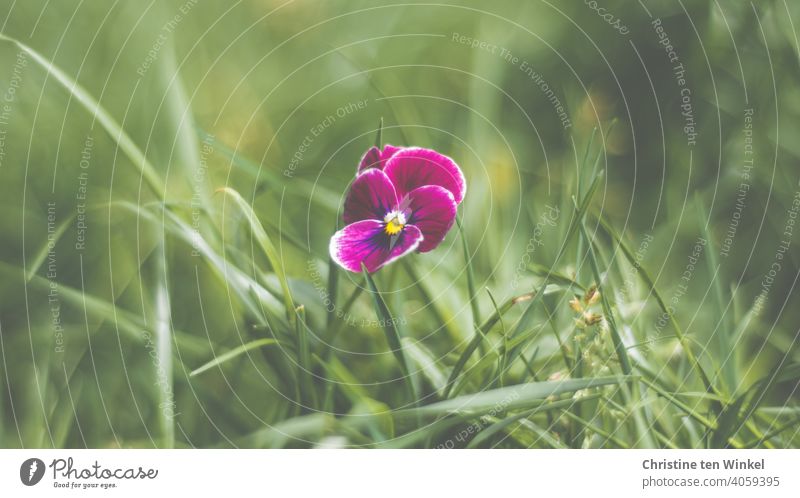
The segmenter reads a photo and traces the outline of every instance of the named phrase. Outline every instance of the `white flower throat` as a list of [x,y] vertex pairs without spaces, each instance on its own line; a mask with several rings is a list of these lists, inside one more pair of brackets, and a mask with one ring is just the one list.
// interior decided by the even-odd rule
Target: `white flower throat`
[[406,215],[402,211],[396,210],[388,213],[384,218],[385,226],[385,230],[386,234],[391,235],[396,235],[400,233],[407,222]]

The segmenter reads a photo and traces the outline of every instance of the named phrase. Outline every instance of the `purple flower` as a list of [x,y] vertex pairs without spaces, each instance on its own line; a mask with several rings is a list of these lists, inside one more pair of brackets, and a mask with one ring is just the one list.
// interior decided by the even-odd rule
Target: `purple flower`
[[454,223],[458,204],[463,200],[466,190],[465,179],[459,167],[452,159],[433,150],[415,147],[404,148],[387,145],[381,150],[376,147],[370,148],[361,159],[356,177],[345,199],[343,218],[346,226],[334,234],[330,242],[330,255],[335,262],[349,271],[360,272],[362,261],[369,272],[374,272],[389,263],[415,250],[426,252],[433,250],[441,243]]

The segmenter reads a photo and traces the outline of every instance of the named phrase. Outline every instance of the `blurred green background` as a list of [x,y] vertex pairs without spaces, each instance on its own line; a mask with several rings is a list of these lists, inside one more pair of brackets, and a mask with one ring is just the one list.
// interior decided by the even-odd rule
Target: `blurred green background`
[[[797,446],[800,310],[797,306],[798,240],[788,229],[797,214],[800,98],[796,1],[671,1],[394,3],[381,1],[154,1],[3,0],[0,47],[0,234],[0,352],[0,443],[4,447],[446,446],[465,428],[488,425],[519,415],[475,445],[510,447],[611,446]],[[548,268],[587,287],[595,282],[586,246],[596,239],[602,285],[628,353],[637,367],[655,374],[638,401],[607,389],[581,409],[529,413],[537,404],[413,420],[392,411],[444,400],[446,381],[474,333],[474,310],[485,319],[505,300],[538,289]],[[465,171],[469,188],[461,212],[478,307],[472,310],[462,241],[456,228],[434,252],[410,256],[374,275],[407,343],[420,397],[410,402],[368,294],[362,276],[338,272],[337,310],[355,294],[346,320],[329,316],[328,239],[339,223],[340,205],[361,154],[373,143],[381,118],[383,143],[431,147],[454,158]],[[554,287],[534,313],[521,361],[504,365],[502,343],[525,307],[513,305],[467,364],[470,373],[457,384],[461,395],[517,384],[622,373],[602,326],[597,353],[583,372],[571,372],[554,337],[565,340],[568,356],[582,337],[567,303],[575,289]],[[612,226],[647,271],[716,389],[708,391],[671,328],[657,325],[663,310],[599,219]],[[308,329],[310,372],[298,367],[296,315],[286,318],[280,273],[284,271]],[[276,272],[232,195],[216,191],[223,186],[239,192],[276,248],[282,271]],[[603,172],[585,219],[586,236],[571,239],[557,262],[578,202],[599,171]],[[695,264],[691,260],[697,238],[707,241]],[[202,372],[191,372],[228,353],[232,356]],[[725,243],[734,217],[739,221],[730,243]]]

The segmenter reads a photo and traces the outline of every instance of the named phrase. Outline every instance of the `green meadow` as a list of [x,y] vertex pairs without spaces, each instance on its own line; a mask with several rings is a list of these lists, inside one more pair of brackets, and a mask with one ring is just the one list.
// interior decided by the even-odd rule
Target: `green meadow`
[[[53,448],[797,448],[800,444],[800,250],[800,42],[800,4],[786,0],[552,1],[408,3],[354,0],[58,0],[1,0],[0,24],[0,447]],[[451,157],[465,173],[467,191],[452,229],[435,251],[409,254],[373,273],[348,272],[331,261],[328,243],[342,224],[344,199],[363,153],[376,143],[429,148]]]

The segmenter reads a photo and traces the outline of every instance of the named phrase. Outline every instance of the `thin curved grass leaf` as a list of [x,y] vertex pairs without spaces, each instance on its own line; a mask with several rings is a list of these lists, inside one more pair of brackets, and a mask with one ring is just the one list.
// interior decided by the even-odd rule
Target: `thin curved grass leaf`
[[408,358],[417,365],[419,369],[437,393],[442,397],[447,382],[447,378],[445,374],[439,367],[439,363],[434,357],[433,353],[421,343],[410,339],[403,339],[402,342],[408,354]]
[[164,190],[164,183],[152,165],[143,153],[121,126],[99,102],[86,90],[62,70],[46,58],[30,47],[19,41],[0,32],[0,40],[14,44],[20,50],[27,54],[42,67],[61,85],[74,97],[77,102],[94,116],[102,127],[115,142],[140,172],[146,183],[157,197],[163,200]]
[[548,397],[590,388],[611,385],[616,385],[629,381],[633,377],[625,376],[610,376],[604,377],[537,382],[522,384],[471,394],[464,395],[437,403],[403,411],[424,416],[441,416],[458,413],[470,413],[476,415],[488,412],[500,406],[507,410],[529,407],[546,401]]
[[635,255],[612,226],[607,223],[604,218],[598,216],[598,220],[600,224],[621,250],[623,254],[630,264],[637,270],[637,274],[654,297],[661,311],[669,317],[670,324],[682,346],[692,367],[697,370],[706,389],[710,392],[716,392],[708,376],[699,361],[695,356],[692,348],[676,321],[673,313],[671,313],[663,298],[656,287],[654,281],[646,270],[636,259]]
[[470,442],[466,448],[476,448],[496,434],[506,431],[509,426],[518,421],[532,416],[536,414],[569,407],[574,405],[574,404],[596,399],[600,396],[599,392],[579,399],[571,399],[561,400],[545,404],[541,406],[501,419],[479,432]]
[[38,272],[41,267],[47,259],[50,252],[51,245],[53,245],[57,243],[74,220],[76,215],[77,214],[73,213],[59,225],[53,233],[43,245],[41,249],[36,254],[31,262],[26,279],[29,282]]
[[271,345],[276,345],[280,343],[277,340],[269,338],[262,339],[259,339],[246,343],[217,356],[213,359],[194,370],[190,372],[190,377],[193,377],[219,366],[249,351]]
[[268,260],[280,283],[282,289],[286,315],[290,325],[294,325],[296,321],[295,306],[282,263],[275,247],[257,217],[251,206],[234,190],[228,187],[224,187],[218,190],[231,197],[237,206],[244,215],[253,234]]

